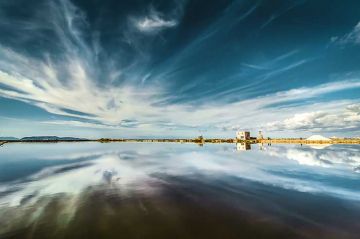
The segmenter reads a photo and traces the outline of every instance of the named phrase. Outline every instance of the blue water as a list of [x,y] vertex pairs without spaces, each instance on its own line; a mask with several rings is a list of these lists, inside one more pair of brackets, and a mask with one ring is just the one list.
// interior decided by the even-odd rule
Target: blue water
[[0,148],[0,238],[224,238],[359,238],[360,225],[360,149],[358,145],[307,146],[293,145],[251,145],[250,151],[241,145],[223,144],[207,144],[201,147],[195,144],[157,143],[66,143],[32,144],[22,143],[18,144],[7,144]]

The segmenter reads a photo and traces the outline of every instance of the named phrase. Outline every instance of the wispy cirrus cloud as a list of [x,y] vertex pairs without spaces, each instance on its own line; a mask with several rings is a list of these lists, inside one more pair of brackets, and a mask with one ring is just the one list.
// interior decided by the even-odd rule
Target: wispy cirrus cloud
[[179,0],[175,1],[172,10],[165,13],[159,11],[153,6],[149,6],[147,11],[145,14],[137,16],[130,16],[129,20],[134,27],[139,31],[146,34],[155,34],[161,31],[175,27],[179,24],[180,19],[183,13],[183,8],[185,4],[185,1]]
[[[281,117],[285,117],[297,111],[304,110],[309,106],[290,108],[283,108],[271,107],[271,105],[280,104],[297,100],[304,100],[348,89],[360,88],[360,82],[356,79],[324,84],[314,87],[293,89],[224,105],[209,102],[201,107],[182,103],[157,106],[157,102],[166,100],[165,94],[166,88],[150,88],[136,89],[131,86],[111,87],[106,88],[97,86],[85,69],[81,66],[81,61],[71,61],[67,67],[72,80],[70,85],[60,80],[57,73],[58,69],[52,64],[48,64],[25,58],[9,50],[2,49],[3,54],[9,58],[11,63],[9,69],[22,64],[27,73],[26,77],[17,72],[11,73],[0,72],[0,82],[8,88],[0,90],[2,96],[23,101],[40,107],[51,113],[66,116],[78,117],[79,121],[74,120],[66,121],[56,121],[52,123],[60,125],[66,123],[73,126],[106,129],[125,127],[129,119],[137,119],[137,124],[131,124],[134,128],[144,125],[156,128],[173,128],[178,124],[182,130],[206,127],[217,129],[228,129],[233,130],[243,128],[239,125],[244,125],[248,128],[256,128],[265,121],[274,121],[279,118],[280,111]],[[290,120],[292,129],[279,123],[262,126],[266,129],[273,130],[295,129],[299,124]],[[331,104],[327,103],[317,105],[319,109],[327,107]],[[83,122],[81,120],[90,120],[94,123]],[[307,126],[311,129],[311,123]]]
[[360,44],[360,22],[358,22],[354,27],[351,32],[348,33],[343,36],[338,37],[340,36],[332,37],[330,42],[341,45],[352,44]]
[[167,20],[161,17],[159,13],[153,11],[150,15],[140,19],[136,20],[134,20],[134,23],[136,27],[139,31],[147,33],[156,32],[169,28],[175,27],[178,23],[177,21],[173,19]]
[[[123,84],[116,86],[112,84],[117,80],[112,77],[117,75],[119,65],[107,65],[106,68],[102,67],[97,57],[99,49],[94,49],[92,42],[85,41],[82,30],[87,24],[84,14],[74,5],[69,0],[51,1],[46,7],[49,18],[48,24],[56,37],[56,42],[62,51],[58,55],[54,56],[43,50],[43,56],[37,58],[14,51],[10,48],[0,45],[0,82],[5,88],[1,87],[0,92],[2,96],[23,101],[40,107],[51,113],[61,115],[95,120],[99,122],[105,122],[113,124],[119,124],[128,117],[133,118],[140,114],[145,114],[151,108],[149,99],[156,94],[161,94],[155,85],[142,89],[132,84]],[[100,77],[113,79],[110,83],[105,80],[100,82]],[[40,24],[36,18],[33,24]]]

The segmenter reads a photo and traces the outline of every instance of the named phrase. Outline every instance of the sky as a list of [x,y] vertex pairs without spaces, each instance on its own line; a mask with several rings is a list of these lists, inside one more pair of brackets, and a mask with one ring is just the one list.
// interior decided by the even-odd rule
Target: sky
[[279,0],[270,1],[240,0],[217,1],[213,0],[71,0],[0,0],[0,136],[56,135],[94,138],[105,137],[192,137],[200,135],[207,137],[234,137],[237,130],[249,130],[254,135],[261,129],[267,137],[305,137],[313,134],[353,137],[360,135],[360,2],[356,0],[333,1]]

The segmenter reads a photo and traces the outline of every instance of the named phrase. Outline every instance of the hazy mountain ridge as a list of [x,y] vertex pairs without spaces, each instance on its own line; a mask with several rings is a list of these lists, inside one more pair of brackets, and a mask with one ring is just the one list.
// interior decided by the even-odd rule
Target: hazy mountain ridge
[[77,140],[87,140],[83,138],[67,137],[49,136],[31,136],[29,137],[24,137],[19,140],[24,141],[29,141],[36,140],[53,141],[61,141],[59,140],[65,141],[70,140],[68,141]]
[[17,140],[24,141],[67,141],[84,140],[88,140],[85,138],[67,137],[49,136],[31,136],[27,137],[20,138],[12,137],[0,137],[0,141],[19,141]]
[[0,137],[0,140],[20,140],[18,138],[14,137]]

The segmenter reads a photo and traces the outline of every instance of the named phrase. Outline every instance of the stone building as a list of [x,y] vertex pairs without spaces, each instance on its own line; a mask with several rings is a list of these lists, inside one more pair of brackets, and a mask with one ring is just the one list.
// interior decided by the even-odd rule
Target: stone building
[[250,132],[246,131],[238,131],[236,135],[236,138],[239,140],[248,140],[252,139],[250,137]]

